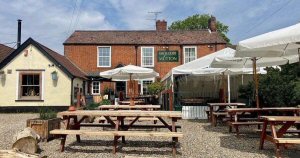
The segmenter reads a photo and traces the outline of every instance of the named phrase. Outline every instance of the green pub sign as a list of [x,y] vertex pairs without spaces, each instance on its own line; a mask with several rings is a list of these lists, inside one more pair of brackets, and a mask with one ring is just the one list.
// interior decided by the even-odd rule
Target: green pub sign
[[164,51],[158,51],[158,62],[178,62],[179,60],[179,56],[178,51],[173,51],[168,50]]

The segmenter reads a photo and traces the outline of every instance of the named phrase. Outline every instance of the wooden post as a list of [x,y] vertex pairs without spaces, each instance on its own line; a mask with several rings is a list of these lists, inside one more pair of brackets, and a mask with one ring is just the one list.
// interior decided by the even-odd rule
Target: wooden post
[[169,92],[169,99],[170,111],[173,111],[173,96],[172,89],[170,89]]
[[130,106],[134,106],[134,97],[133,94],[134,96],[133,91],[133,87],[132,78],[132,74],[130,74],[130,84],[129,82],[130,86]]
[[223,93],[222,91],[223,95],[223,102],[226,103],[226,89],[225,78],[225,74],[226,73],[222,72],[222,81]]
[[252,60],[253,60],[253,76],[255,87],[255,92],[256,106],[258,108],[260,108],[259,102],[258,89],[258,79],[256,67],[256,60],[257,60],[255,56]]

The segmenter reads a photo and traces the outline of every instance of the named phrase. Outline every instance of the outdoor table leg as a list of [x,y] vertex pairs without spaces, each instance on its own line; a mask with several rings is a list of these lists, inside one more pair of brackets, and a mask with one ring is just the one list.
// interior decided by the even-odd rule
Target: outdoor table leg
[[[114,142],[113,153],[115,154],[117,150],[117,145],[119,136],[114,136]],[[120,121],[118,116],[115,124],[115,131],[119,131],[119,127]]]
[[[65,147],[65,143],[67,135],[62,135],[61,142],[61,144],[60,151],[63,152]],[[66,129],[69,129],[70,127],[70,116],[62,116],[64,117],[62,118],[67,120]]]
[[209,113],[210,117],[210,119],[209,117],[211,124],[213,120],[212,119],[213,107],[214,106],[210,106],[210,115]]
[[262,150],[263,148],[264,143],[266,136],[266,131],[268,123],[268,120],[264,120],[263,126],[261,134],[260,143],[259,149]]
[[[80,130],[80,122],[79,124],[77,116],[74,116],[74,129],[79,130]],[[81,140],[80,139],[80,135],[76,135],[76,140],[79,144]]]
[[[172,147],[173,157],[177,156],[176,155],[176,142],[178,142],[178,138],[174,137],[172,137]],[[172,132],[176,132],[176,128],[175,124],[177,120],[176,118],[172,118]]]
[[[120,117],[121,124],[121,128],[124,129],[124,121],[125,117]],[[126,144],[124,143],[126,143],[125,140],[125,136],[122,136],[122,143]]]

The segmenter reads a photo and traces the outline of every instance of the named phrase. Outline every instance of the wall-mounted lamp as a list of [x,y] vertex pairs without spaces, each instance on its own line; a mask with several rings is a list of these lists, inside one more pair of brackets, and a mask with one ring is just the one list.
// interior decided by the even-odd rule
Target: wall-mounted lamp
[[51,74],[52,80],[57,80],[58,78],[57,71],[53,71]]
[[208,45],[208,48],[213,48],[213,45]]

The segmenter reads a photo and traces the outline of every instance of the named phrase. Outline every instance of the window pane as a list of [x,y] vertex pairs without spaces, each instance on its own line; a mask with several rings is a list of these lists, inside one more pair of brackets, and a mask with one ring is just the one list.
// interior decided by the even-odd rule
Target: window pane
[[110,66],[111,58],[110,53],[111,55],[110,48],[111,47],[98,47],[99,55],[99,66]]
[[142,62],[142,66],[153,66],[154,54],[153,55],[154,51],[153,53],[154,49],[152,48],[142,48],[142,56],[143,54]]
[[192,61],[196,59],[196,48],[186,48],[184,49],[185,53],[184,51],[185,55],[184,63],[185,62],[186,63]]

